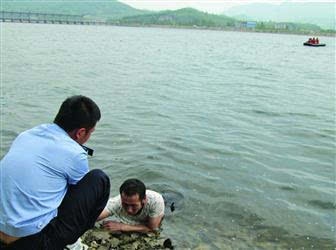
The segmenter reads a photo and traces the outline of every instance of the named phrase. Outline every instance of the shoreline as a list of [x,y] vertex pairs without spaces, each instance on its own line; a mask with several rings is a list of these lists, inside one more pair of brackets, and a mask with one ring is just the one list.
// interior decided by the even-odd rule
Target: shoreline
[[319,32],[315,32],[311,33],[310,31],[304,32],[298,32],[280,31],[276,31],[254,30],[243,29],[227,28],[207,27],[203,27],[181,26],[159,25],[149,25],[123,24],[112,24],[110,25],[120,27],[151,28],[157,28],[174,29],[178,29],[199,30],[206,30],[235,32],[257,33],[271,34],[290,35],[298,35],[316,37],[316,36],[323,37],[336,37],[336,32],[335,34],[329,33],[324,34]]
[[[61,23],[61,25],[73,25],[78,26],[78,25],[99,26],[104,26],[123,27],[146,28],[152,28],[175,29],[198,30],[224,31],[222,32],[235,32],[256,33],[269,34],[292,35],[296,35],[314,37],[336,37],[336,34],[330,33],[310,32],[312,31],[300,32],[278,31],[255,30],[249,29],[226,28],[214,27],[203,27],[199,26],[195,27],[191,26],[182,26],[160,25],[152,25],[130,24],[123,24],[109,23],[87,24]],[[60,25],[59,23],[50,23],[30,22],[0,22],[0,24],[6,23],[27,24],[47,24],[51,25],[53,24]]]

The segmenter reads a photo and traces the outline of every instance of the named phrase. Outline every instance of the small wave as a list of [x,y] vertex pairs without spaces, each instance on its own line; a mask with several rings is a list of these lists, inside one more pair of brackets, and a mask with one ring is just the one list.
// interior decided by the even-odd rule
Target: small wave
[[[163,197],[165,203],[166,209],[166,214],[170,215],[173,212],[178,212],[182,210],[184,206],[184,200],[185,198],[183,194],[178,190],[167,184],[159,184],[153,183],[155,184],[150,184],[147,189],[153,190],[160,193]],[[172,203],[174,203],[173,205],[175,210],[173,211],[168,209],[172,207]]]
[[186,154],[187,153],[194,153],[194,151],[191,147],[187,147],[186,145],[181,142],[177,142],[173,140],[162,141],[161,146],[163,148],[167,151],[172,151],[178,153]]
[[256,110],[252,110],[253,113],[261,115],[274,117],[281,116],[281,114],[279,113],[268,111]]
[[304,117],[315,118],[318,116],[311,114],[305,113],[291,112],[287,112],[283,113],[270,111],[258,110],[252,110],[253,113],[260,115],[275,117],[288,117],[292,118],[297,117]]
[[310,235],[299,235],[293,234],[286,230],[277,226],[259,225],[255,227],[257,235],[256,242],[261,243],[277,243],[279,249],[334,249],[336,246],[336,242],[332,239],[315,237]]
[[291,186],[281,186],[280,189],[286,191],[296,191],[296,188],[295,188]]
[[1,129],[1,137],[3,138],[7,137],[12,138],[14,138],[18,136],[18,133],[14,131],[10,130],[3,129],[2,131]]
[[310,139],[330,139],[334,140],[335,138],[335,134],[332,134],[325,131],[320,131],[317,129],[309,129],[305,128],[307,129],[295,129],[285,130],[285,134],[290,136],[294,136],[299,138]]
[[330,210],[335,210],[336,208],[336,203],[334,202],[325,201],[317,200],[312,200],[308,201],[308,205],[309,204],[312,206],[317,207],[321,209]]

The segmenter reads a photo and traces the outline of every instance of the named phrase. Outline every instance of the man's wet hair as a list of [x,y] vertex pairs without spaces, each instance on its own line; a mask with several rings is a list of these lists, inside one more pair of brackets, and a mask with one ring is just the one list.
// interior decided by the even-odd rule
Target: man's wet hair
[[62,128],[67,132],[73,131],[75,129],[84,128],[88,130],[92,129],[96,124],[100,120],[101,116],[100,110],[98,106],[94,101],[87,97],[80,95],[75,95],[77,96],[72,96],[66,99],[62,104],[53,122]]
[[141,181],[137,179],[127,179],[120,187],[120,196],[123,192],[126,196],[131,196],[137,194],[139,195],[140,200],[143,200],[145,197],[146,189],[145,184]]

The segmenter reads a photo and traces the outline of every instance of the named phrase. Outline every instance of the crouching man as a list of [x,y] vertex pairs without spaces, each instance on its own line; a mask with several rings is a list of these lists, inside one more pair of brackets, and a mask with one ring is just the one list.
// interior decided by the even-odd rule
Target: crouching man
[[110,183],[108,176],[100,169],[89,170],[87,147],[81,146],[89,139],[101,117],[100,110],[96,103],[86,96],[73,96],[68,98],[63,102],[53,123],[39,125],[20,134],[14,141],[9,151],[0,162],[0,249],[13,250],[62,250],[71,243],[70,250],[74,247],[73,243],[79,242],[75,245],[81,245],[79,238],[84,232],[93,227],[95,222],[105,207],[109,197]]
[[107,205],[97,220],[101,220],[113,215],[116,219],[116,221],[105,221],[103,224],[103,228],[111,232],[138,232],[145,233],[157,230],[159,227],[164,216],[164,201],[162,195],[154,191],[146,190],[144,183],[137,179],[128,179],[120,186],[120,195],[109,199]]

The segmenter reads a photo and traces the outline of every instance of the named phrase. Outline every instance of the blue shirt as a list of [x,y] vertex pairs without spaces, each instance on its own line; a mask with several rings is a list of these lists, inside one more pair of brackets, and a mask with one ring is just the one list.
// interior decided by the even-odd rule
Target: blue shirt
[[70,138],[66,132],[56,124],[44,124],[21,133],[14,141],[9,151],[0,162],[0,231],[12,236],[21,237],[34,234],[42,230],[49,222],[53,218],[57,215],[57,210],[65,195],[69,184],[75,184],[89,171],[87,154],[84,150],[77,142]]

